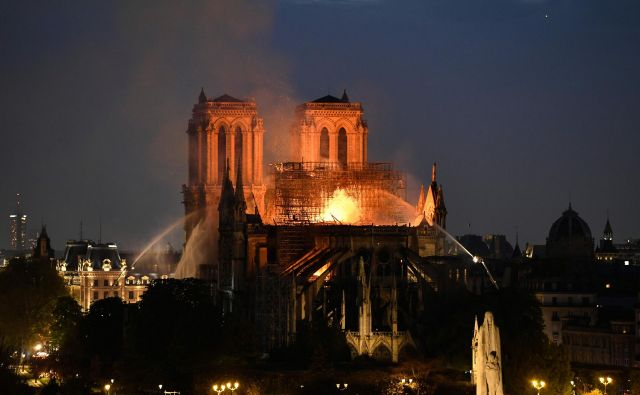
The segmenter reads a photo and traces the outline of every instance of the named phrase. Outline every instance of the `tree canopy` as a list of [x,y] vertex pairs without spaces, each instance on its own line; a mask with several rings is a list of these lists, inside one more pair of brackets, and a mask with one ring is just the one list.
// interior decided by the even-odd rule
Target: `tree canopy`
[[63,280],[49,262],[25,258],[16,258],[11,260],[6,268],[0,272],[0,318],[0,346],[9,347],[16,349],[30,349],[35,343],[39,336],[43,336],[47,333],[52,310],[58,297],[67,294]]

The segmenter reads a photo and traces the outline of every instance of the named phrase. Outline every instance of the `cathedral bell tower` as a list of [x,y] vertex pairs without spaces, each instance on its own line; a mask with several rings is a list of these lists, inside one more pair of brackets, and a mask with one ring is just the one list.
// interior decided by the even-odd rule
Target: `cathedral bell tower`
[[266,188],[263,182],[263,140],[264,132],[263,119],[258,116],[256,103],[252,100],[241,100],[225,94],[213,99],[208,98],[202,89],[197,102],[193,107],[192,116],[188,123],[187,133],[188,137],[188,184],[183,185],[184,202],[186,219],[185,224],[186,240],[189,239],[195,226],[204,219],[207,213],[217,209],[221,196],[228,162],[228,180],[240,180],[240,191],[251,209],[264,212],[264,197]]
[[292,160],[298,162],[330,162],[339,163],[344,167],[351,163],[367,163],[367,146],[368,130],[367,123],[363,116],[364,111],[361,102],[351,102],[345,90],[341,98],[328,95],[307,103],[303,103],[296,108],[296,119],[291,129],[292,143]]

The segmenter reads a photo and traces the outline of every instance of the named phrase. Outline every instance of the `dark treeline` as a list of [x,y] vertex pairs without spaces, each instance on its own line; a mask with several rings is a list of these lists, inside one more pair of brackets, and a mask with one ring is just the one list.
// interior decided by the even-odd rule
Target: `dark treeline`
[[[48,263],[18,259],[0,273],[0,388],[8,388],[15,394],[36,392],[22,384],[13,371],[17,364],[16,353],[28,349],[38,340],[46,343],[50,354],[48,358],[31,360],[35,373],[52,371],[55,379],[46,387],[39,390],[41,394],[86,394],[114,380],[111,393],[126,394],[157,393],[159,383],[166,389],[179,389],[184,394],[209,392],[212,383],[238,379],[243,383],[243,393],[250,392],[248,387],[260,388],[262,393],[295,393],[293,381],[305,382],[305,393],[322,393],[337,377],[350,376],[354,389],[366,393],[377,393],[389,380],[391,366],[361,357],[352,360],[343,333],[337,328],[328,327],[321,316],[314,317],[313,325],[300,325],[297,340],[289,347],[271,352],[268,360],[261,352],[256,330],[249,317],[223,313],[210,284],[199,280],[160,280],[152,283],[138,304],[125,304],[118,297],[95,301],[88,312],[83,313],[75,300],[67,295],[58,275]],[[418,346],[417,361],[435,366],[442,371],[458,371],[438,382],[437,373],[422,380],[421,394],[446,394],[445,382],[469,380],[462,372],[471,368],[471,342],[475,315],[481,320],[485,310],[493,311],[502,336],[503,370],[506,394],[528,393],[532,375],[543,376],[548,383],[547,395],[565,394],[572,376],[569,362],[562,349],[549,345],[543,333],[541,313],[537,301],[529,293],[514,289],[503,290],[480,296],[463,291],[425,295],[425,309],[421,316],[412,319],[411,332]],[[382,371],[386,372],[357,383],[357,377]],[[459,389],[449,393],[463,393]]]

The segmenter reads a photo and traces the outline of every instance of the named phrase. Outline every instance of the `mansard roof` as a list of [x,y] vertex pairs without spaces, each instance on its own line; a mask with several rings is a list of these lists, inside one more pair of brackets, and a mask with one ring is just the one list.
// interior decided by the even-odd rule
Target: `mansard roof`
[[112,243],[105,243],[103,244],[99,244],[89,245],[87,249],[86,258],[91,261],[91,265],[94,270],[102,270],[102,266],[107,259],[111,265],[111,269],[121,269],[121,259],[116,245]]

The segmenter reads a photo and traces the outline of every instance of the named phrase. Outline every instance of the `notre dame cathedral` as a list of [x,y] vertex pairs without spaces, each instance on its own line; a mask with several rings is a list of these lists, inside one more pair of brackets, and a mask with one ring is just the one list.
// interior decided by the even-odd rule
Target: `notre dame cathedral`
[[[425,298],[432,292],[442,292],[452,287],[471,286],[473,269],[463,262],[447,256],[445,237],[437,228],[446,228],[446,210],[442,186],[436,180],[436,168],[433,164],[431,183],[421,189],[416,206],[406,204],[406,177],[390,163],[368,161],[367,144],[369,131],[362,104],[350,101],[345,91],[340,99],[330,95],[299,105],[295,110],[295,120],[291,128],[291,162],[273,164],[268,177],[264,177],[263,150],[265,127],[255,102],[223,95],[210,100],[202,90],[186,129],[189,141],[189,182],[183,186],[185,214],[186,250],[194,228],[210,214],[218,218],[209,231],[216,235],[215,255],[198,264],[198,276],[213,281],[225,310],[241,314],[256,324],[265,351],[289,344],[299,331],[318,321],[343,330],[353,355],[365,355],[397,362],[404,352],[415,347],[411,332],[412,320],[423,308]],[[347,207],[355,216],[342,216]]]

